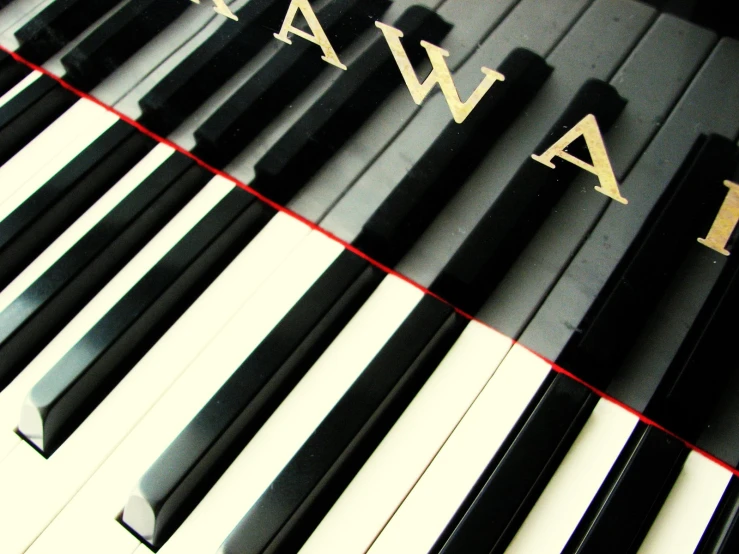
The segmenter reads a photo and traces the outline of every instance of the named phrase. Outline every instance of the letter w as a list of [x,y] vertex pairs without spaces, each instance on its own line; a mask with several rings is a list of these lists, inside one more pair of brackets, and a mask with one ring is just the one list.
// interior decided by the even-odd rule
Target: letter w
[[465,120],[496,81],[502,81],[506,78],[500,73],[485,67],[480,68],[485,77],[466,102],[462,102],[460,98],[449,69],[444,58],[449,56],[449,52],[425,41],[421,41],[421,46],[426,50],[432,66],[432,71],[422,84],[419,79],[400,40],[403,36],[402,31],[381,22],[376,22],[376,26],[381,30],[387,42],[414,101],[419,106],[438,82],[456,123],[461,123]]

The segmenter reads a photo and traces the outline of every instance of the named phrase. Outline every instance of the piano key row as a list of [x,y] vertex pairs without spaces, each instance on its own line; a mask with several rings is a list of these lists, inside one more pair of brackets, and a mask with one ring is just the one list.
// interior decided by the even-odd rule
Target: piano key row
[[[51,500],[46,504],[46,494],[49,490],[41,485],[38,489],[40,492],[34,497],[34,495],[24,496],[20,494],[16,497],[20,499],[21,497],[41,501],[35,504],[35,509],[44,506],[40,512],[46,511],[46,515],[41,515],[41,519],[48,520],[63,507],[85,480],[87,482],[73,499],[53,522],[49,528],[36,542],[32,547],[36,552],[48,547],[43,545],[57,545],[66,543],[57,543],[58,532],[69,535],[69,539],[78,545],[81,532],[90,537],[100,531],[100,541],[106,540],[102,538],[104,533],[110,533],[110,536],[120,540],[111,544],[121,545],[122,551],[131,551],[136,548],[136,541],[129,535],[118,524],[110,518],[115,516],[125,504],[125,497],[130,493],[131,483],[156,460],[156,457],[162,452],[162,444],[173,442],[177,435],[215,392],[233,370],[234,364],[239,364],[249,356],[249,352],[255,349],[260,343],[262,337],[268,337],[270,331],[280,320],[283,316],[289,315],[287,311],[303,296],[314,280],[331,266],[331,261],[335,260],[341,249],[335,244],[314,232],[298,246],[297,245],[308,231],[302,225],[292,222],[287,217],[278,216],[258,235],[258,238],[249,245],[234,263],[247,257],[247,252],[252,252],[263,238],[263,243],[268,251],[272,249],[272,241],[279,235],[291,232],[288,229],[277,228],[279,225],[289,227],[292,225],[294,234],[285,239],[289,243],[281,250],[284,254],[271,261],[271,265],[265,268],[265,273],[261,276],[261,282],[258,275],[252,289],[247,286],[242,298],[247,298],[258,290],[259,294],[252,297],[263,302],[261,312],[258,306],[252,306],[240,310],[241,318],[236,326],[235,319],[227,326],[232,331],[218,335],[218,347],[214,341],[195,363],[201,367],[199,376],[197,371],[187,367],[183,377],[175,381],[175,387],[179,386],[179,394],[173,388],[166,392],[161,403],[155,404],[151,412],[145,416],[147,419],[136,425],[132,435],[132,438],[140,428],[138,441],[151,441],[148,448],[137,448],[128,445],[136,443],[136,439],[127,438],[107,461],[103,461],[112,447],[107,446],[107,452],[102,452],[91,460],[92,468],[102,463],[101,469],[88,480],[90,472],[79,471],[77,481],[71,479],[72,471],[69,468],[77,463],[74,461],[75,455],[66,455],[66,468],[60,469],[65,463],[56,463],[56,460],[62,460],[62,452],[73,452],[72,444],[76,437],[83,437],[83,430],[87,424],[88,428],[92,429],[93,422],[97,422],[101,429],[96,432],[95,437],[87,435],[89,438],[78,443],[89,449],[89,445],[98,441],[100,436],[107,434],[110,420],[116,417],[104,418],[98,416],[106,410],[106,406],[112,406],[114,396],[125,395],[125,385],[133,380],[128,379],[138,371],[137,375],[141,375],[140,367],[146,365],[150,355],[153,355],[154,349],[136,367],[100,405],[75,433],[47,461],[28,449],[25,452],[33,453],[35,457],[26,458],[26,455],[16,455],[16,450],[22,451],[21,447],[26,447],[25,443],[19,443],[2,463],[10,470],[16,466],[19,469],[11,475],[17,475],[22,470],[26,476],[36,475],[32,471],[25,472],[33,463],[39,470],[39,480],[50,479],[45,482],[57,484],[60,481],[70,479],[66,491],[51,494],[48,496]],[[320,429],[319,422],[332,408],[350,386],[358,375],[361,375],[364,369],[377,354],[382,351],[395,332],[398,332],[403,323],[408,318],[421,299],[419,293],[403,283],[399,283],[392,278],[382,284],[373,297],[353,319],[350,324],[333,343],[301,382],[280,406],[274,414],[254,437],[234,464],[203,501],[192,515],[162,548],[177,551],[178,546],[186,545],[194,550],[205,545],[205,548],[215,549],[215,546],[236,524],[249,505],[249,497],[256,501],[273,480],[278,477],[278,473],[289,461],[293,453],[301,451],[302,445],[314,429]],[[177,241],[183,235],[183,230],[189,227],[205,212],[214,200],[226,193],[227,187],[215,182],[207,186],[202,195],[196,198],[188,209],[172,221],[172,224],[163,231],[161,240],[158,239],[160,252],[164,252],[175,243],[166,241]],[[546,379],[548,368],[538,367],[538,373],[528,379],[528,389],[525,389],[525,384],[519,402],[523,407],[516,413],[515,402],[512,402],[509,415],[510,423],[507,427],[503,423],[499,431],[500,441],[505,441],[512,428],[516,427],[517,418],[536,394],[539,386]],[[190,330],[191,336],[203,333],[205,328],[211,327],[212,320],[194,315],[196,306],[206,306],[209,303],[199,301],[181,318],[176,325],[181,325],[181,328],[190,325],[192,330],[199,323],[199,330],[194,332]],[[507,359],[506,352],[510,346],[510,341],[502,337],[493,339],[491,336],[496,336],[488,328],[480,330],[485,339],[478,341],[489,349],[491,340],[499,344],[497,354],[492,354],[491,360]],[[261,258],[253,257],[250,263],[245,261],[240,275],[229,267],[232,283],[230,293],[236,293],[236,289],[240,290],[243,285],[243,275],[253,271],[255,268],[261,267]],[[70,334],[66,346],[59,346],[55,354],[50,355],[46,358],[46,368],[70,348],[86,333],[85,324],[78,325],[76,339]],[[641,24],[638,19],[631,32],[635,33],[634,38],[627,39],[621,36],[618,42],[633,43],[645,31],[652,15],[646,11],[641,13]],[[182,348],[182,345],[188,343],[181,340],[184,335],[174,338],[175,335],[174,327],[154,348],[157,349],[171,337],[170,343],[177,341],[177,346],[167,350],[161,347],[159,356],[166,356],[168,360],[174,351]],[[169,440],[162,440],[164,433],[157,430],[157,425],[161,426],[175,409],[182,409],[182,416],[169,429]],[[107,308],[102,305],[97,308],[99,315],[87,319],[87,327],[109,310],[116,299],[123,295],[121,289],[109,296]],[[222,367],[222,376],[214,376],[210,388],[201,391],[202,379],[204,378],[204,373],[212,371],[214,367]],[[147,266],[145,261],[143,264],[132,263],[131,267],[137,266],[137,270],[132,270],[132,276],[121,278],[125,287],[135,283],[138,278],[136,272],[145,272]],[[405,528],[402,523],[392,523],[381,537],[389,536],[390,539],[381,539],[377,541],[379,549],[385,541],[392,545],[392,528],[402,529],[401,533],[405,536]],[[125,401],[116,405],[118,409],[110,414],[130,410],[130,407],[138,404],[137,396],[128,396]],[[219,331],[216,329],[207,331],[211,334],[203,338],[198,337],[198,344],[193,346],[195,355]],[[253,341],[249,345],[240,344],[245,336],[253,336],[248,332],[251,324],[260,323],[262,331],[254,333]],[[139,408],[142,415],[152,405],[157,396],[161,395],[168,385],[151,392],[155,398],[147,404],[145,403]],[[296,283],[296,275],[306,272],[311,265],[310,260],[315,260],[316,268],[304,277],[308,280],[301,283]],[[282,312],[273,308],[287,290],[294,290],[293,296],[288,296],[283,305]],[[504,395],[508,404],[507,394],[512,394],[517,386],[496,388],[496,393]],[[505,375],[506,372],[501,372],[505,363],[496,371],[495,368],[498,364],[490,363],[484,370],[489,373],[495,370],[495,375]],[[477,393],[468,393],[467,399],[459,401],[463,404],[466,403],[466,408],[457,408],[462,410],[462,415],[469,408],[471,401]],[[368,329],[379,329],[380,335],[374,343],[367,337]],[[185,399],[198,390],[199,398],[188,404],[189,408],[179,408],[184,405]],[[37,371],[35,379],[26,381],[22,395],[28,391],[28,386],[38,379],[46,370]],[[525,10],[535,9],[533,3],[524,2],[518,7],[522,11],[514,14],[526,13]],[[282,448],[283,452],[274,454],[277,458],[262,459],[265,452]],[[349,364],[354,367],[354,372],[346,375],[337,375],[336,372],[341,370]],[[184,365],[194,358],[193,354],[184,356],[182,364],[172,371],[182,371]],[[571,85],[568,93],[563,88],[561,93],[565,103],[575,92]],[[515,367],[516,371],[512,372],[510,369],[507,373],[519,373],[526,363],[520,361],[516,364],[511,363],[511,367]],[[436,541],[444,533],[443,529],[431,531],[431,540]],[[222,365],[221,357],[232,351],[233,361]],[[316,406],[308,406],[305,400],[324,397],[326,401],[316,402]],[[591,11],[586,11],[583,21],[587,22],[587,16],[598,17],[597,9],[594,7]],[[305,525],[299,521],[287,521],[298,530],[293,532],[300,536],[300,525]],[[207,294],[213,291],[211,297],[218,291],[223,295],[225,291],[214,285],[205,292]],[[243,483],[240,485],[250,487],[248,491],[243,491],[246,496],[238,492],[242,489],[235,489],[237,481]],[[346,551],[335,543],[329,542],[329,551]],[[525,158],[530,152],[524,153],[522,148],[518,157],[517,165],[513,167],[513,172],[520,164],[521,158]],[[292,431],[299,421],[301,425],[299,429],[295,429],[295,438],[287,440],[288,432]],[[537,137],[531,132],[532,139],[540,140],[547,127],[543,125]],[[209,532],[204,534],[192,530],[201,525],[208,528]],[[135,416],[130,421],[122,422],[122,426],[134,424],[141,418]],[[555,76],[561,67],[563,72],[567,71],[567,64],[555,65]],[[234,314],[234,307],[228,307],[228,314],[220,320],[225,322],[229,318],[228,314]],[[609,63],[616,64],[626,55],[615,53],[614,57],[619,58]],[[411,407],[400,419],[397,425],[400,425],[412,411]],[[451,509],[453,512],[461,502],[455,505],[451,502],[445,507],[447,511]],[[203,536],[207,542],[193,543],[195,536]],[[505,21],[496,32],[501,34],[507,31]],[[604,77],[609,77],[615,69],[604,68]],[[100,544],[106,544],[105,542],[90,541],[91,548],[99,547]],[[711,130],[718,130],[712,127],[719,124],[715,122],[704,123]],[[615,457],[623,446],[610,448]],[[104,510],[102,507],[106,505],[110,508],[102,519],[99,516]],[[209,521],[213,518],[222,518],[224,520],[217,524],[213,522],[212,526]],[[333,532],[329,531],[329,538],[331,541],[336,535],[337,528],[333,528]],[[473,475],[474,481],[483,473],[479,470],[476,475],[473,471],[467,475]],[[462,487],[461,494],[466,495],[472,486]],[[542,105],[543,101],[537,99],[530,109],[535,109],[537,105]],[[356,351],[363,345],[368,349],[362,355]],[[148,386],[141,380],[137,386],[144,388],[138,390],[139,393]],[[260,509],[269,509],[270,504],[267,498],[263,502],[264,507]],[[483,463],[487,464],[493,455],[483,456]],[[254,480],[244,480],[243,475],[257,476]],[[423,397],[423,391],[427,390],[425,386],[413,402]],[[146,457],[140,455],[141,452],[149,452],[147,461],[140,461]],[[131,475],[125,484],[121,478],[124,474]],[[388,316],[394,312],[392,310],[399,310],[394,320]],[[229,548],[234,548],[233,544],[237,549],[239,544],[235,538]],[[362,511],[354,511],[354,519],[361,520],[362,517],[357,517],[357,513],[363,514]],[[429,406],[439,406],[439,396]],[[137,464],[137,470],[129,472],[128,467]],[[571,13],[572,20],[577,18],[579,10]],[[413,481],[405,481],[406,493],[407,494],[408,483],[412,485],[417,477]],[[442,528],[452,518],[452,516],[441,522]],[[699,64],[702,61],[699,53],[694,64]],[[426,418],[436,410],[426,410],[425,413]],[[231,508],[227,510],[222,505],[223,502],[230,504]],[[577,24],[569,35],[576,36]],[[115,488],[122,486],[120,494],[114,493]],[[544,55],[551,47],[542,46]],[[384,512],[386,518],[396,509]],[[418,547],[419,551],[424,551],[421,540]],[[390,472],[380,470],[382,475],[391,475]],[[550,115],[550,119],[558,115],[556,110]],[[648,133],[644,141],[646,144],[652,133]],[[669,24],[670,18],[662,19],[668,23],[662,23],[663,26]],[[283,259],[285,266],[276,269]],[[715,480],[718,482],[725,477],[725,473]],[[440,374],[441,367],[433,375],[432,378]],[[479,393],[481,385],[484,385],[484,381],[476,386]],[[432,448],[438,449],[445,439]],[[422,472],[426,466],[416,466],[415,472],[420,467]],[[277,271],[267,280],[267,276],[270,272]],[[373,459],[364,467],[372,467]],[[291,479],[289,471],[283,479]],[[142,436],[150,431],[151,436],[147,438]],[[149,414],[159,413],[159,419]],[[95,496],[101,503],[90,500]],[[551,62],[556,50],[551,54],[549,61]],[[119,437],[124,436],[114,432],[111,434]],[[27,373],[25,370],[19,379],[22,379]],[[527,353],[518,354],[526,359]],[[185,223],[187,217],[189,216],[191,223]],[[324,249],[327,253],[321,256],[320,252]],[[534,360],[528,360],[529,365],[534,364]],[[466,335],[466,331],[460,339],[460,343]],[[375,486],[382,481],[374,480]],[[439,114],[442,111],[438,106],[436,109]],[[43,357],[50,349],[45,350],[42,354]],[[300,458],[296,458],[297,461],[291,463],[300,463]],[[680,87],[677,87],[676,95],[679,94]],[[431,113],[431,109],[425,109],[426,113]],[[485,423],[489,429],[489,418]],[[409,439],[409,435],[404,436],[406,442]],[[420,520],[426,522],[424,514]],[[154,440],[157,432],[162,433]],[[288,254],[291,250],[295,253],[291,256]],[[148,258],[153,261],[157,255]],[[259,511],[252,517],[259,517]],[[626,53],[630,45],[624,47]],[[326,389],[330,385],[333,392]],[[714,485],[714,489],[720,488],[719,485]],[[269,238],[264,235],[270,231]],[[461,418],[457,417],[453,425]],[[54,470],[50,464],[56,464]],[[214,539],[220,533],[220,539]],[[570,25],[564,24],[565,30]],[[684,104],[691,104],[687,99]],[[94,521],[101,521],[99,526]],[[515,17],[507,21],[515,21]],[[594,26],[589,31],[592,34]],[[274,318],[263,322],[261,320]],[[172,383],[173,377],[168,377]],[[423,491],[423,485],[418,490]],[[293,489],[288,486],[288,492]],[[403,514],[413,509],[409,508]],[[395,551],[390,545],[390,551]],[[655,31],[659,26],[655,24]],[[586,23],[581,24],[587,28]],[[162,157],[161,149],[158,151]],[[11,385],[12,388],[18,380]],[[15,411],[17,424],[17,411]],[[721,492],[713,494],[714,497]],[[518,352],[518,347],[513,350]],[[513,356],[513,351],[508,356]],[[431,475],[435,470],[430,470]],[[419,117],[415,121],[421,121]],[[622,434],[630,431],[622,431]],[[476,437],[478,444],[480,439]],[[283,441],[288,444],[282,445]],[[610,466],[605,469],[606,473]],[[76,453],[81,452],[79,448]],[[224,279],[227,273],[223,274]],[[488,448],[495,448],[489,445]],[[351,514],[351,511],[344,513]],[[395,522],[396,518],[390,521]],[[441,103],[437,101],[437,106]],[[405,139],[409,143],[412,141]],[[260,282],[264,284],[260,287]],[[397,348],[397,346],[387,348]],[[161,365],[161,360],[157,366]],[[321,375],[322,373],[331,375]],[[380,453],[382,446],[378,450]],[[295,228],[299,229],[296,233]],[[487,159],[494,158],[490,156]]]

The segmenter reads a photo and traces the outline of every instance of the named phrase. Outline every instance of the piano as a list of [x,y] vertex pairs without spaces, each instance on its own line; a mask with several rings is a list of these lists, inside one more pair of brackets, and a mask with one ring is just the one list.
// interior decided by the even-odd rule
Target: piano
[[739,552],[739,376],[734,345],[739,292],[736,226],[739,216],[739,31],[728,3],[666,0],[0,0],[0,553],[75,553],[528,554],[726,554]]

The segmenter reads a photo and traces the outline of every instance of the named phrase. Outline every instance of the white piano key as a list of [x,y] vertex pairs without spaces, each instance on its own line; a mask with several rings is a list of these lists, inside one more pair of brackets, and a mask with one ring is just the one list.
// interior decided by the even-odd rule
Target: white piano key
[[639,549],[637,554],[693,554],[732,476],[730,471],[693,450],[689,455],[672,489]]
[[[309,234],[296,250],[246,303],[180,376],[39,538],[29,552],[56,552],[74,547],[75,551],[96,553],[104,543],[106,552],[117,552],[117,537],[121,531],[132,538],[117,522],[110,523],[122,509],[138,478],[228,378],[231,374],[338,255],[343,248],[317,231]],[[165,353],[161,353],[158,364],[168,363]],[[169,343],[169,357],[179,345]],[[246,267],[240,267],[240,278],[245,280]],[[129,544],[125,537],[120,544]]]
[[[3,185],[0,189],[0,220],[7,215],[10,206],[17,206],[23,199],[36,190],[65,165],[80,151],[119,119],[116,116],[95,103],[85,99],[81,99],[0,168],[0,181]],[[8,204],[8,199],[21,190],[26,190],[27,194],[19,194],[13,203]]]
[[[194,511],[158,552],[162,554],[182,554],[215,552],[231,530],[272,481],[410,313],[423,296],[420,290],[393,276],[388,276],[375,292],[274,413]],[[140,553],[148,552],[142,544]]]
[[[166,145],[159,145],[117,183],[40,255],[12,282],[0,294],[0,311],[4,310],[40,277],[131,192],[138,186],[155,170],[170,157],[174,150]],[[0,393],[0,461],[20,439],[14,432],[23,400],[32,386],[50,367],[51,361],[59,358],[79,336],[79,332],[68,339],[63,338],[73,328],[71,327],[54,340],[37,359],[33,362]]]
[[[30,554],[69,552],[80,554],[84,553],[129,554],[133,553],[140,544],[139,540],[120,524],[116,519],[120,510],[117,504],[124,502],[126,498],[111,499],[111,490],[92,486],[83,488],[60,514],[26,552]],[[85,526],[84,521],[90,522]],[[91,513],[95,516],[90,518]]]
[[35,70],[25,77],[12,88],[0,97],[0,107],[6,104],[15,97],[32,84],[44,74]]
[[406,554],[428,552],[517,421],[551,370],[551,366],[539,357],[517,344],[512,349],[433,461],[369,550],[373,554],[402,552]]
[[585,425],[507,549],[505,554],[557,554],[561,552],[611,469],[638,422],[638,417],[608,400],[600,399]]
[[512,346],[512,340],[473,320],[468,326],[444,359],[302,548],[300,554],[322,554],[326,552],[365,553],[426,469],[481,391]]

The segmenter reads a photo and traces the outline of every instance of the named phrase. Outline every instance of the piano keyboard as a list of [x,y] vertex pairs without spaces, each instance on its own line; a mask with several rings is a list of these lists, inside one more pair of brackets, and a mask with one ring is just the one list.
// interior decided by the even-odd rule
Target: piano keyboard
[[[276,40],[290,0],[226,0],[238,23],[187,0],[0,0],[0,482],[1,553],[298,553],[717,554],[735,552],[739,543],[739,412],[734,401],[739,385],[731,350],[739,289],[737,260],[700,245],[727,197],[727,181],[739,181],[739,41],[633,0],[326,0],[310,2],[347,71],[326,65],[317,46],[295,35],[290,46]],[[415,105],[376,19],[401,30],[409,62],[421,76],[430,70],[422,40],[443,46],[461,98],[468,98],[481,81],[483,65],[502,74],[463,123],[457,123],[439,89]],[[552,170],[534,159],[590,114],[597,119],[625,205],[596,192],[597,177],[558,158]],[[588,160],[582,140],[571,144],[570,155]]]

